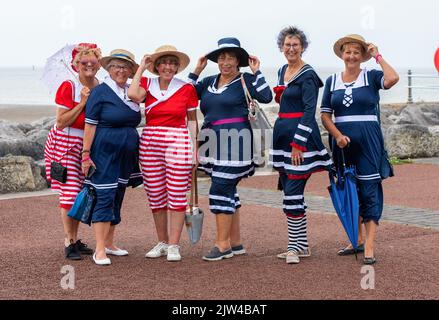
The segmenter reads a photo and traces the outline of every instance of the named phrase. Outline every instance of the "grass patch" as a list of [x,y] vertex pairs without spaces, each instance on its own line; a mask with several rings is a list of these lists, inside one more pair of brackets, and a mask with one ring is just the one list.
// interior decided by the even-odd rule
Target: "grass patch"
[[413,163],[413,162],[410,158],[406,159],[402,159],[395,157],[390,157],[390,162],[392,165],[409,164]]

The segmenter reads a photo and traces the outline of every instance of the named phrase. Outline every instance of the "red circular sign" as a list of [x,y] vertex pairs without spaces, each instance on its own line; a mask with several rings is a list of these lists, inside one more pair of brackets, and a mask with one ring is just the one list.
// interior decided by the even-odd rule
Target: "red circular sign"
[[437,48],[437,49],[434,56],[434,62],[436,70],[439,72],[439,48]]

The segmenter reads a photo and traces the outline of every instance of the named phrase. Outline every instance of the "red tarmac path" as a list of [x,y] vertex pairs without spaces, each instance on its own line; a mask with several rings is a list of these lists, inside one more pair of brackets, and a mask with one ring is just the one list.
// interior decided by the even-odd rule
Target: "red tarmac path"
[[[212,246],[215,236],[214,216],[207,211],[202,239],[195,247],[189,244],[185,232],[181,241],[183,261],[176,263],[167,262],[165,258],[147,260],[144,255],[156,242],[154,225],[146,204],[146,197],[142,188],[127,191],[122,214],[122,222],[117,231],[117,245],[129,251],[130,255],[126,257],[113,257],[111,267],[97,267],[87,255],[83,261],[68,261],[64,259],[62,244],[63,234],[55,196],[44,196],[0,201],[0,299],[228,299],[400,299],[439,299],[439,230],[402,225],[383,221],[378,230],[376,254],[378,262],[374,267],[375,277],[375,290],[362,290],[361,280],[366,274],[361,273],[362,255],[356,262],[355,257],[338,257],[335,252],[346,243],[346,237],[337,217],[309,210],[309,240],[312,253],[311,258],[302,258],[299,265],[289,265],[275,256],[286,248],[287,236],[285,217],[280,209],[242,203],[242,240],[249,254],[217,262],[206,262],[200,259]],[[385,202],[390,204],[438,210],[439,166],[414,164],[395,167],[397,176],[385,182]],[[316,174],[310,181],[307,192],[313,195],[327,196],[327,178],[325,174]],[[275,189],[277,181],[275,176],[250,178],[240,185],[254,188]],[[75,271],[75,290],[65,290],[60,287],[61,269],[65,265],[72,265]],[[92,229],[82,224],[79,236],[93,248],[94,244]],[[207,198],[201,197],[201,207],[208,211]]]

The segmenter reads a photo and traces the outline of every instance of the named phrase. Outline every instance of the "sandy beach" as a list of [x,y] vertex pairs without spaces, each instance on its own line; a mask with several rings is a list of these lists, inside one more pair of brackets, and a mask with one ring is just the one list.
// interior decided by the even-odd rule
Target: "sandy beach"
[[56,112],[55,106],[47,105],[0,105],[0,120],[5,120],[15,122],[30,123],[41,118],[55,116]]

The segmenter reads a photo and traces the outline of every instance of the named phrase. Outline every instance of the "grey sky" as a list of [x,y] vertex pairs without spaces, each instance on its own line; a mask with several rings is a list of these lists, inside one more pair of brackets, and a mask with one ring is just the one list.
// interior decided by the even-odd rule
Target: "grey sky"
[[277,66],[285,61],[276,46],[276,36],[281,28],[290,24],[300,26],[308,36],[311,44],[303,59],[318,67],[339,67],[341,62],[333,53],[332,48],[334,41],[348,33],[360,33],[368,40],[377,44],[383,56],[396,67],[433,68],[433,55],[439,44],[439,20],[437,16],[439,9],[439,2],[430,0],[402,1],[377,0],[343,1],[246,0],[224,0],[220,1],[192,0],[97,1],[83,0],[51,0],[29,1],[17,0],[3,3],[0,13],[0,30],[2,45],[0,52],[0,67],[43,66],[46,58],[67,43],[96,42],[102,49],[104,54],[115,48],[124,48],[134,52],[138,61],[145,52],[152,52],[161,44],[172,44],[190,55],[193,65],[199,56],[215,48],[218,38],[226,36],[236,36],[249,52],[260,57],[263,66]]

